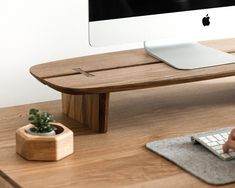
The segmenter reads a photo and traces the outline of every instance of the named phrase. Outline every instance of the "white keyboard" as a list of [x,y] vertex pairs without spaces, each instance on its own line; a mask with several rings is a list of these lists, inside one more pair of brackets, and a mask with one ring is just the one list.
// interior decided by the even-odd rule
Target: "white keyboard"
[[230,160],[235,158],[235,151],[230,149],[228,153],[224,153],[223,150],[223,145],[228,139],[228,137],[232,128],[226,128],[224,129],[220,129],[222,130],[208,132],[197,134],[192,136],[191,139],[193,143],[200,143],[212,152],[217,156],[223,160]]

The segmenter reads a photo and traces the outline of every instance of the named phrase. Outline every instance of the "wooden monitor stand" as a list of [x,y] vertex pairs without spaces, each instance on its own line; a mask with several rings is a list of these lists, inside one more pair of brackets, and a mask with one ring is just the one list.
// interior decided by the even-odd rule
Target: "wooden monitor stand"
[[[132,50],[82,57],[57,61],[38,65],[31,67],[30,72],[35,77],[41,82],[62,93],[63,111],[66,115],[80,122],[85,124],[95,131],[101,133],[106,132],[108,128],[109,106],[109,97],[111,92],[114,92],[164,86],[175,84],[179,84],[231,76],[235,76],[235,64],[230,64],[200,69],[188,70],[177,70],[153,58],[145,53],[144,49],[135,49],[137,50]],[[235,55],[235,39],[227,39],[223,40],[200,42],[203,44]]]

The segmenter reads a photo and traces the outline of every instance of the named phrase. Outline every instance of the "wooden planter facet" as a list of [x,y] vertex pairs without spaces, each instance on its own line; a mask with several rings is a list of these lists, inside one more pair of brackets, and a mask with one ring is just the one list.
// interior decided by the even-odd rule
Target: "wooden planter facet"
[[25,130],[33,126],[30,124],[20,128],[16,131],[16,152],[24,158],[28,160],[54,161],[60,160],[61,159],[73,153],[74,149],[73,144],[73,133],[71,130],[59,123],[52,124],[56,126],[58,131],[60,131],[60,133],[55,135],[56,136],[39,136],[31,135],[25,132]]

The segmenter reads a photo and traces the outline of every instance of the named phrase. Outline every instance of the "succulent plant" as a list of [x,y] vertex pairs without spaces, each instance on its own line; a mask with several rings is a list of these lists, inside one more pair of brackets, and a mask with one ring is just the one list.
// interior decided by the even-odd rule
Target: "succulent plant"
[[53,115],[47,112],[42,112],[37,109],[30,109],[29,112],[29,117],[28,119],[32,125],[35,125],[29,130],[36,133],[46,133],[50,132],[54,130],[56,130],[56,129],[53,125],[49,124],[55,121],[54,120]]

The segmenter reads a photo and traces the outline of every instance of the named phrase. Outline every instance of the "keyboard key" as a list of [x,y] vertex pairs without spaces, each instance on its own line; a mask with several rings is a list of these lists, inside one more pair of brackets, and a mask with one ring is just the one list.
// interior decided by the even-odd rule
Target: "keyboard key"
[[216,138],[218,139],[216,140],[220,140],[218,141],[223,140],[225,139],[221,136],[221,135],[217,134],[213,136]]
[[229,155],[233,157],[235,157],[235,151],[231,152],[229,152]]
[[220,134],[223,136],[225,136],[229,135],[225,132]]
[[208,139],[213,142],[216,142],[217,140],[215,137],[211,136],[207,136]]
[[222,145],[226,142],[224,140],[221,140],[217,141],[220,145]]
[[228,134],[226,133],[221,133],[221,134],[227,141],[228,137]]
[[225,153],[222,151],[224,150],[216,150],[216,153],[221,154]]
[[211,142],[206,144],[209,146],[211,146],[209,147],[220,145],[216,142]]
[[222,150],[223,145],[222,147],[222,145],[219,145],[211,147],[215,150]]
[[231,158],[231,156],[229,154],[225,153],[220,155],[222,156],[222,157],[226,159]]
[[205,143],[207,143],[212,142],[205,137],[200,137],[199,139]]
[[199,137],[200,140],[208,139],[206,137]]

